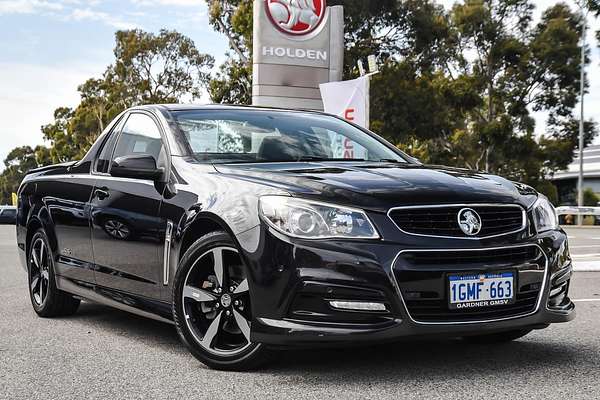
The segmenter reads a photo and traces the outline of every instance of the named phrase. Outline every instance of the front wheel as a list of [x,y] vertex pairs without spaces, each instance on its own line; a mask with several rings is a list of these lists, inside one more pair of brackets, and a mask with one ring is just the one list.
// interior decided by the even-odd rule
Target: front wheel
[[467,342],[475,344],[496,344],[509,342],[520,338],[525,336],[531,332],[531,329],[523,329],[517,330],[480,335],[471,336],[467,336],[463,338]]
[[196,358],[211,368],[227,370],[247,370],[256,368],[269,359],[270,353],[262,344],[251,342],[251,333],[252,307],[250,299],[250,293],[245,266],[231,238],[224,232],[213,232],[204,236],[194,243],[182,258],[175,280],[173,295],[173,316],[179,336]]

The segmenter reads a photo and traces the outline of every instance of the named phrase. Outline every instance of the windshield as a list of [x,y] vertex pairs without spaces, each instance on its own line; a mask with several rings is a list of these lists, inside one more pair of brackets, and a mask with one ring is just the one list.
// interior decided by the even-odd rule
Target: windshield
[[197,160],[207,162],[269,162],[310,161],[348,161],[352,160],[406,162],[399,154],[373,137],[348,123],[333,117],[319,114],[279,111],[211,110],[175,111],[174,117],[188,142]]

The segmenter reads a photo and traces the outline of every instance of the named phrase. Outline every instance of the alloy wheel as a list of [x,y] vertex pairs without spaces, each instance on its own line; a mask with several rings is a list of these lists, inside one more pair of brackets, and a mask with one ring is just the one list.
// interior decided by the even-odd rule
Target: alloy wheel
[[239,253],[235,248],[222,246],[211,249],[200,256],[194,263],[188,272],[183,286],[182,300],[185,322],[190,331],[199,345],[208,352],[219,355],[235,355],[241,353],[251,345],[250,338],[250,323],[251,311],[248,282],[245,275],[245,271]]
[[33,244],[31,252],[30,267],[30,288],[35,302],[38,306],[42,306],[48,295],[49,285],[49,268],[50,264],[49,253],[46,248],[45,242],[42,238],[38,238]]

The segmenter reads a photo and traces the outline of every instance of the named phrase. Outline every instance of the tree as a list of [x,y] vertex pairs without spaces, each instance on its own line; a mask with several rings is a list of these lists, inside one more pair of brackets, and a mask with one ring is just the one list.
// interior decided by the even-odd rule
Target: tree
[[[402,146],[414,140],[441,143],[446,141],[454,135],[461,135],[466,129],[465,120],[467,112],[482,104],[482,100],[474,84],[472,77],[466,76],[451,79],[441,71],[422,73],[411,61],[388,62],[382,67],[381,72],[373,77],[371,87],[371,128],[396,144]],[[432,161],[433,154],[426,152],[431,156],[424,161]]]
[[[441,86],[454,102],[447,100],[435,102],[436,96],[430,96],[424,108],[432,116],[431,121],[446,121],[447,130],[441,139],[430,138],[428,152],[429,162],[461,166],[495,173],[530,184],[550,195],[554,192],[544,179],[555,171],[566,168],[571,161],[577,142],[578,121],[573,117],[579,87],[581,18],[564,4],[559,3],[545,11],[536,26],[532,21],[533,2],[525,0],[504,1],[486,0],[469,0],[455,4],[448,16],[452,40],[447,42],[448,49],[444,54],[456,53],[445,65],[437,63],[448,82]],[[545,111],[551,116],[546,122],[547,132],[539,138],[534,135],[535,122],[531,111]],[[585,121],[586,143],[590,143],[597,131],[595,122]],[[439,115],[453,117],[439,119]],[[458,88],[453,84],[462,81]]]
[[584,191],[584,206],[590,206],[595,207],[596,205],[597,207],[600,202],[600,197],[590,188],[586,188]]
[[253,14],[253,0],[206,0],[209,10],[209,21],[216,31],[222,33],[227,37],[230,48],[234,51],[241,62],[247,64],[252,62]]
[[[526,182],[547,193],[551,190],[545,182],[546,177],[561,169],[565,169],[572,159],[577,143],[578,121],[572,116],[577,100],[581,65],[579,40],[582,26],[580,15],[571,11],[567,5],[559,3],[545,11],[539,23],[533,27],[531,17],[532,3],[526,0],[505,1],[479,0],[455,4],[450,17],[453,28],[458,32],[460,53],[457,62],[457,69],[463,74],[475,78],[484,104],[468,113],[467,130],[463,135],[449,137],[450,148],[459,149],[463,159],[458,164],[499,174],[515,180]],[[546,122],[547,132],[539,139],[533,135],[535,123],[530,111],[546,111],[550,116]],[[597,131],[595,123],[586,120],[586,143],[590,143]],[[438,158],[456,165],[441,153]],[[471,143],[466,149],[464,143]]]
[[[545,179],[557,170],[566,168],[572,159],[577,142],[577,120],[572,116],[579,88],[581,16],[563,3],[558,3],[543,12],[541,20],[534,24],[532,13],[535,3],[530,0],[459,0],[448,13],[439,3],[429,0],[384,0],[374,1],[352,0],[329,0],[328,5],[344,5],[346,43],[344,75],[346,79],[358,76],[356,61],[374,53],[382,65],[381,73],[373,78],[371,93],[371,128],[402,148],[416,151],[425,162],[452,165],[496,173],[531,184],[550,195],[552,190]],[[251,10],[248,0],[207,0],[211,10],[211,21],[216,30],[226,35],[234,52],[211,83],[211,98],[218,102],[250,102]],[[535,122],[532,112],[543,111],[551,116],[546,122],[546,133],[540,138],[534,134]],[[586,143],[590,143],[597,131],[595,122],[585,121]]]
[[233,58],[229,58],[225,63],[221,65],[219,70],[210,82],[209,89],[211,100],[216,103],[235,104],[252,104],[252,68],[240,60]]
[[105,73],[105,81],[112,86],[118,96],[124,98],[126,105],[179,102],[184,97],[199,98],[207,84],[209,79],[209,71],[214,62],[213,57],[199,52],[192,40],[175,31],[161,30],[158,35],[140,30],[119,31],[116,33],[115,62]]
[[201,96],[208,83],[209,71],[213,64],[213,57],[200,53],[191,40],[178,32],[162,30],[157,35],[139,30],[116,31],[115,62],[107,68],[101,79],[91,78],[78,87],[82,102],[74,109],[61,107],[55,111],[54,122],[41,128],[45,139],[50,142],[52,162],[61,162],[82,157],[111,120],[121,112],[131,106],[154,103],[175,103],[187,98],[195,99]]
[[227,37],[231,52],[226,54],[227,59],[220,67],[219,71],[211,80],[209,87],[209,94],[213,102],[218,103],[243,104],[251,104],[252,82],[252,49],[253,27],[253,0],[206,0],[209,10],[209,20],[214,29]]
[[[436,59],[442,60],[446,57],[433,57],[440,54],[446,48],[439,43],[448,40],[448,28],[445,20],[438,17],[443,11],[443,7],[428,0],[406,0],[401,2],[394,0],[365,1],[361,0],[330,0],[327,5],[344,5],[345,42],[346,46],[345,56],[344,77],[348,79],[358,75],[356,62],[372,54],[377,55],[380,60],[417,55],[421,66],[426,68]],[[224,34],[227,38],[232,51],[218,73],[211,81],[210,91],[211,99],[216,102],[250,104],[251,100],[252,53],[253,15],[252,0],[206,0],[209,10],[210,21],[215,30]]]
[[70,126],[74,113],[73,109],[66,107],[58,107],[54,113],[54,122],[46,125],[41,128],[45,140],[51,141],[52,145],[50,151],[50,157],[54,163],[58,163],[67,161],[77,154],[79,150],[75,143],[75,137],[78,135],[73,135]]
[[17,192],[19,185],[26,173],[30,170],[38,167],[48,162],[49,158],[48,149],[43,146],[39,146],[34,149],[29,146],[22,146],[14,149],[9,153],[4,161],[5,168],[3,172],[0,176],[0,204],[12,204],[12,194]]
[[[506,162],[514,158],[514,145],[532,138],[535,124],[530,111],[547,111],[553,116],[546,122],[549,127],[554,127],[552,135],[546,137],[544,142],[570,140],[571,133],[565,132],[565,127],[572,126],[572,112],[577,100],[580,67],[579,58],[580,47],[578,43],[581,30],[581,19],[564,4],[558,4],[545,11],[537,26],[531,26],[533,5],[529,0],[502,1],[488,0],[473,0],[455,4],[451,12],[450,18],[453,29],[457,32],[459,53],[454,68],[462,74],[473,77],[484,104],[475,108],[469,114],[469,132],[479,145],[471,163],[476,168],[526,179],[531,178],[520,173],[524,166]],[[553,167],[566,167],[565,163]]]
[[452,44],[455,40],[449,26],[443,6],[431,0],[382,0],[374,1],[352,0],[329,0],[328,5],[342,5],[344,9],[345,49],[344,60],[345,64],[344,75],[346,79],[358,76],[357,61],[366,59],[370,55],[374,55],[382,62],[398,62],[402,60],[408,61],[419,71],[433,71],[436,66],[445,65],[452,57]]
[[[373,79],[371,98],[372,110],[372,128],[405,149],[418,142],[418,150],[425,162],[452,165],[496,173],[546,189],[545,177],[560,169],[564,169],[571,162],[577,142],[578,121],[572,115],[577,99],[580,72],[579,43],[581,24],[579,15],[560,3],[546,10],[538,24],[532,22],[533,3],[526,0],[503,1],[487,0],[470,0],[456,3],[449,14],[427,2],[412,6],[410,1],[404,2],[404,33],[393,36],[400,44],[387,43],[384,49],[397,51],[403,57],[391,56],[385,59],[381,73]],[[535,123],[531,111],[544,111],[551,115],[546,124],[548,132],[538,139],[534,134]],[[585,121],[586,143],[590,143],[597,131],[595,122]]]

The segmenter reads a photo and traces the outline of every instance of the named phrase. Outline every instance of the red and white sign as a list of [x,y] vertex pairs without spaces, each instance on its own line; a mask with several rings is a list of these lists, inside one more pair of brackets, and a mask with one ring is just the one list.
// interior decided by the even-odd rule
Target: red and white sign
[[369,122],[369,76],[364,76],[357,79],[345,81],[324,83],[320,85],[320,90],[324,105],[325,112],[336,115],[363,127],[368,128]]
[[266,4],[266,12],[274,26],[279,30],[287,34],[297,36],[306,35],[317,29],[324,19],[326,8],[326,0],[265,0]]
[[[368,128],[369,122],[369,76],[364,76],[357,79],[346,81],[325,83],[320,85],[320,89],[325,112],[336,115],[356,124],[363,127]],[[366,149],[342,135],[333,134],[331,138],[333,143],[334,153],[334,157],[347,158],[366,158]]]

